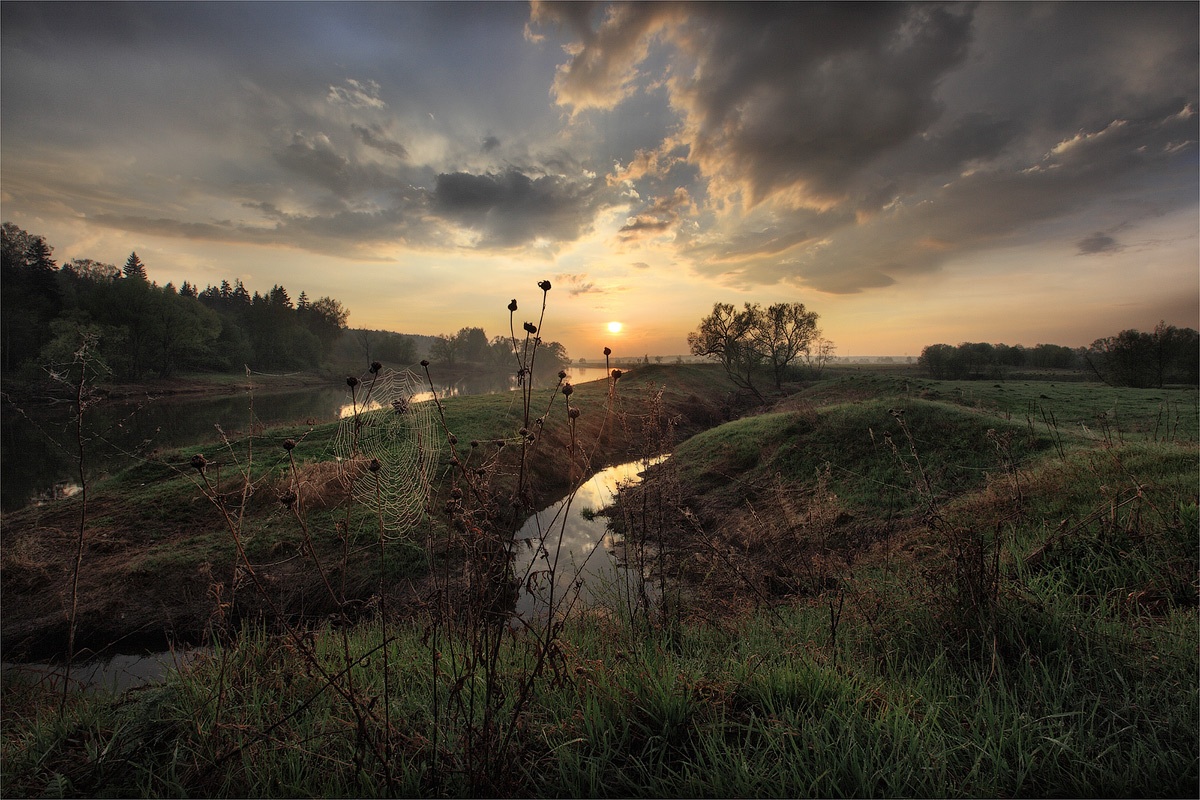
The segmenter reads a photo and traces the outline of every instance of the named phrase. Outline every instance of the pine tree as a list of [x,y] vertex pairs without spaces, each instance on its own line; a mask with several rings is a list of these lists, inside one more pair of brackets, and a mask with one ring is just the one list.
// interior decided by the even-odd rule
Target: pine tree
[[124,277],[139,280],[143,282],[148,282],[148,278],[145,266],[135,252],[132,252],[126,262],[123,271]]

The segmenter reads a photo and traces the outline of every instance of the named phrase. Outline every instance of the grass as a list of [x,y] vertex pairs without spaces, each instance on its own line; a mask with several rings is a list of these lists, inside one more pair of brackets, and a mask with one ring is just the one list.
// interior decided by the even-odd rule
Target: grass
[[[1197,630],[1198,525],[1194,391],[1111,390],[1086,384],[952,383],[872,372],[838,375],[781,399],[770,411],[719,424],[728,395],[703,368],[655,367],[630,373],[606,447],[596,447],[595,461],[622,457],[625,437],[642,430],[638,392],[662,385],[672,414],[691,410],[682,427],[693,435],[674,449],[685,521],[660,536],[676,548],[686,607],[670,631],[601,608],[569,619],[538,679],[522,684],[540,642],[513,631],[494,671],[506,709],[525,685],[533,692],[512,730],[511,757],[490,784],[496,794],[528,796],[1193,796],[1200,782],[1200,660]],[[6,795],[267,796],[466,795],[478,791],[468,735],[445,726],[446,698],[466,698],[481,675],[465,664],[472,651],[429,636],[431,620],[420,611],[381,630],[376,620],[306,628],[315,664],[294,640],[253,626],[162,686],[119,696],[74,695],[63,715],[10,675],[4,685],[3,777]],[[184,483],[145,467],[111,482],[131,504],[102,507],[114,524],[183,520],[183,539],[138,535],[137,575],[181,574],[198,560],[228,557],[211,521],[202,524]],[[493,438],[516,420],[510,397],[447,400],[447,424],[461,441]],[[247,540],[256,560],[275,558],[300,546],[295,526],[277,503],[263,500],[247,518]],[[429,564],[429,553],[408,544],[385,551],[387,580],[410,580]],[[571,397],[597,441],[604,384],[584,385]],[[318,469],[331,433],[293,429],[297,457]],[[347,669],[375,750],[327,675]],[[567,439],[555,405],[542,445],[550,462]],[[312,528],[328,538],[335,511],[315,510]],[[266,455],[260,478],[268,486],[280,463]],[[367,553],[358,568],[378,577],[378,555]],[[1162,422],[1169,404],[1179,422]]]

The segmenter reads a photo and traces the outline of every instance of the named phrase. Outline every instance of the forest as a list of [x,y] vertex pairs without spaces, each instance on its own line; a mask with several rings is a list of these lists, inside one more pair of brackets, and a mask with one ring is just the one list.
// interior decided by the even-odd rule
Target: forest
[[59,267],[45,238],[30,234],[11,223],[2,224],[2,306],[0,312],[3,369],[7,373],[37,377],[42,367],[69,364],[84,339],[90,342],[91,367],[111,380],[136,381],[149,377],[164,378],[189,371],[287,370],[309,369],[321,363],[346,328],[348,312],[336,298],[324,297],[312,300],[302,291],[294,302],[286,288],[275,284],[268,293],[250,292],[239,280],[199,289],[190,283],[158,285],[148,278],[146,266],[134,251],[122,268],[85,258],[74,259]]

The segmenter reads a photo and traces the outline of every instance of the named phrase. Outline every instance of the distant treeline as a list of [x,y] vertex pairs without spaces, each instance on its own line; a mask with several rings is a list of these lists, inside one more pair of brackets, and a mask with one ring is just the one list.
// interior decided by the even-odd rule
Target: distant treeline
[[1200,385],[1200,333],[1190,328],[1179,328],[1160,322],[1152,333],[1131,329],[1094,341],[1089,347],[1073,348],[1050,344],[1039,344],[1032,348],[986,343],[934,344],[924,348],[918,362],[934,379],[1001,379],[1015,368],[1082,370],[1110,385],[1140,388],[1159,387],[1169,384]]
[[150,376],[167,377],[184,370],[237,371],[249,367],[260,370],[294,370],[318,366],[345,328],[348,312],[332,297],[311,300],[302,292],[294,303],[284,286],[276,285],[267,294],[252,293],[239,281],[199,289],[186,281],[177,289],[171,282],[161,287],[147,278],[146,265],[132,252],[123,268],[89,259],[75,259],[59,268],[46,241],[9,223],[2,224],[0,322],[3,370],[41,372],[42,368],[59,369],[73,361],[83,342],[88,341],[90,365],[118,380],[138,380]]

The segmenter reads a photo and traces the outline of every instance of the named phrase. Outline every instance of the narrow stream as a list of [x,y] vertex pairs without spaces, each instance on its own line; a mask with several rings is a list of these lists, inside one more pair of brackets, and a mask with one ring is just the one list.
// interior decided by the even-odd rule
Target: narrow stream
[[618,560],[620,543],[608,527],[608,516],[596,513],[613,505],[618,486],[636,483],[645,469],[664,460],[666,455],[648,461],[640,460],[610,467],[595,474],[583,484],[575,494],[539,512],[529,519],[516,535],[517,550],[514,556],[514,570],[517,577],[528,576],[518,598],[516,610],[521,619],[531,623],[546,618],[552,602],[558,614],[570,607],[615,606],[632,591],[636,595],[644,577],[624,567]]
[[[514,555],[514,572],[519,576],[533,575],[519,594],[516,610],[520,619],[534,624],[546,618],[552,603],[559,614],[568,609],[601,606],[616,607],[623,598],[637,593],[644,578],[619,563],[620,543],[608,527],[608,516],[598,513],[614,504],[618,486],[636,483],[645,469],[666,459],[666,455],[647,461],[640,460],[605,468],[583,483],[575,494],[550,506],[528,519],[516,536],[517,550]],[[162,681],[170,670],[178,668],[205,652],[205,648],[136,654],[123,654],[77,662],[72,666],[71,683],[82,689],[117,692]],[[63,664],[50,663],[2,663],[2,672],[51,681],[56,686],[63,678]]]

